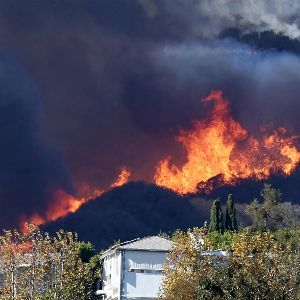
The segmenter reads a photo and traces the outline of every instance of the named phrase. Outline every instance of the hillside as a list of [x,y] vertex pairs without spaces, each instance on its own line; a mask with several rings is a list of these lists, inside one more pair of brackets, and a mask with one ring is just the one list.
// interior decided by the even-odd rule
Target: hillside
[[153,184],[148,184],[141,182],[132,182],[123,186],[115,188],[105,193],[101,196],[83,206],[75,213],[59,219],[54,222],[48,224],[42,229],[53,232],[62,228],[69,231],[74,231],[78,233],[81,240],[92,242],[98,250],[108,247],[115,241],[120,239],[122,241],[128,240],[143,236],[157,234],[160,232],[172,232],[178,228],[185,229],[195,226],[202,226],[205,220],[209,220],[210,202],[205,200],[193,199],[186,197],[180,196],[169,190],[161,188]]

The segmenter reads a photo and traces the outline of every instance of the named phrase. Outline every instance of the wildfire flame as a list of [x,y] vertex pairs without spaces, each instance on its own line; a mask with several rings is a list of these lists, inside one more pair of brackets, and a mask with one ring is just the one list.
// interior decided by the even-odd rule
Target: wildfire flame
[[[93,193],[79,199],[67,193],[63,190],[59,190],[54,193],[54,199],[52,203],[48,207],[46,211],[43,215],[36,213],[30,216],[21,216],[19,224],[21,230],[24,232],[26,231],[26,223],[34,224],[38,226],[44,224],[48,222],[53,221],[70,213],[74,213],[85,203],[99,196],[105,192],[96,188]],[[110,189],[111,188],[117,187],[125,184],[129,181],[131,174],[130,170],[124,166],[120,171],[120,172],[115,182],[110,185]]]
[[[170,157],[160,161],[156,168],[154,180],[157,185],[169,188],[181,194],[194,193],[200,190],[208,192],[223,184],[235,184],[238,180],[249,178],[259,180],[265,179],[276,173],[288,175],[292,173],[300,161],[300,154],[296,145],[296,136],[290,135],[287,129],[280,127],[272,130],[268,127],[261,128],[261,137],[257,138],[250,135],[237,121],[232,118],[228,100],[224,99],[221,91],[212,91],[202,102],[211,102],[215,104],[205,120],[197,120],[192,123],[192,130],[180,130],[177,140],[186,150],[186,161],[183,166],[179,166],[172,162]],[[85,203],[94,198],[101,195],[104,191],[96,189],[91,191],[90,186],[85,186],[88,196],[78,199],[62,190],[56,191],[54,195],[54,200],[44,214],[34,214],[30,216],[22,216],[20,220],[20,228],[25,228],[25,223],[32,223],[36,225],[40,225],[76,211]],[[123,166],[115,182],[111,183],[110,188],[121,186],[128,182],[131,176],[131,171]]]
[[124,166],[121,170],[120,175],[119,173],[117,180],[111,185],[111,189],[112,188],[124,185],[125,184],[128,182],[131,175],[131,173],[129,169],[125,167]]
[[196,192],[200,188],[209,188],[209,183],[212,178],[216,178],[223,183],[234,183],[240,179],[251,178],[260,180],[268,178],[272,174],[277,173],[290,174],[295,168],[300,160],[300,153],[295,144],[296,136],[288,136],[288,131],[284,128],[277,128],[271,132],[266,129],[262,129],[262,138],[258,139],[252,136],[236,121],[231,117],[230,113],[229,102],[223,96],[221,91],[212,91],[208,97],[202,100],[205,102],[214,101],[214,106],[206,119],[199,121],[193,121],[193,128],[190,130],[181,130],[177,139],[182,145],[187,153],[186,162],[181,168],[171,162],[171,158],[166,158],[159,163],[156,169],[156,173],[154,179],[157,185],[163,186],[171,189],[181,194],[192,193]]

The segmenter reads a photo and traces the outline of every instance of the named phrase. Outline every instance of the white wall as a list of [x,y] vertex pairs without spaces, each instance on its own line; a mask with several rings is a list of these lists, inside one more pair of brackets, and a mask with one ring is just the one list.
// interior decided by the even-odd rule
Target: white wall
[[117,252],[115,252],[105,258],[103,262],[103,290],[107,292],[107,296],[113,298],[119,296],[120,285],[121,267],[121,253]]
[[166,253],[162,252],[138,251],[125,251],[124,256],[123,281],[122,288],[122,295],[124,295],[124,299],[136,298],[141,297],[154,299],[157,295],[159,291],[163,279],[162,272],[163,266],[166,260]]

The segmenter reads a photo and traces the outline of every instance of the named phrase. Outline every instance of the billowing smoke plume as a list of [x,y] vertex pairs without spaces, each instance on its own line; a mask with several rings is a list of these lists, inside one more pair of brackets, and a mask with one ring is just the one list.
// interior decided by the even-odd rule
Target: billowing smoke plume
[[237,1],[231,0],[193,0],[189,1],[171,0],[160,1],[140,0],[140,2],[149,16],[155,17],[164,14],[187,30],[191,35],[210,38],[217,36],[225,30],[229,28],[235,28],[240,30],[245,34],[252,32],[272,31],[276,33],[280,33],[294,39],[300,37],[300,17],[299,19],[300,4],[294,1],[266,0],[268,1],[248,0]]
[[69,192],[72,191],[66,171],[59,156],[49,147],[45,144],[39,135],[38,126],[38,122],[41,105],[37,90],[28,76],[12,56],[5,51],[0,50],[0,122],[1,126],[0,135],[0,188],[1,210],[0,227],[17,226],[20,216],[28,216],[34,213],[39,212],[42,216],[50,202],[54,200],[54,194],[59,188]]
[[[45,111],[41,121],[43,139],[60,150],[79,194],[85,187],[102,188],[108,186],[123,165],[133,170],[133,179],[152,180],[157,162],[171,153],[173,157],[183,161],[184,154],[174,139],[179,128],[189,128],[191,120],[204,118],[208,108],[200,103],[200,99],[208,95],[211,90],[223,90],[225,96],[232,100],[231,105],[235,119],[254,135],[258,134],[260,125],[271,123],[288,127],[299,133],[300,105],[298,98],[300,91],[300,44],[299,40],[300,5],[293,1],[250,1],[166,0],[158,1],[144,0],[104,1],[100,0],[32,1],[8,1],[0,0],[0,43],[16,56],[38,86]],[[23,204],[18,211],[30,211],[43,206],[45,190],[41,188],[42,197],[34,197],[19,187],[13,190],[23,197],[16,196]],[[64,185],[58,162],[49,164],[51,168],[43,181],[48,188]],[[41,159],[44,163],[32,164],[45,171],[49,160],[44,157],[49,151],[39,142],[33,149],[43,154]],[[32,110],[31,101],[37,97],[29,95],[23,103],[23,110]],[[8,153],[21,139],[22,133],[6,146]],[[14,99],[16,89],[12,88],[6,92],[8,99]],[[2,206],[8,205],[7,196],[1,196]],[[18,172],[17,184],[24,184],[21,178],[23,173]],[[24,118],[24,131],[32,121]],[[22,71],[16,70],[16,77]],[[36,132],[30,129],[25,133]]]

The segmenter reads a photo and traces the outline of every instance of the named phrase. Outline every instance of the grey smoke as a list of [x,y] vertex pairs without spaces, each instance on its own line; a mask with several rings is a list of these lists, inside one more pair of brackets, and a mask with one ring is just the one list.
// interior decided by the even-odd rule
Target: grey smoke
[[140,0],[140,3],[150,17],[156,16],[157,18],[161,14],[165,14],[175,19],[183,26],[187,27],[192,35],[211,38],[216,37],[224,30],[228,28],[238,28],[244,33],[255,32],[272,31],[276,33],[281,33],[293,39],[298,39],[300,36],[300,21],[299,17],[300,9],[300,3],[296,1],[291,1],[269,0],[264,1],[254,0],[243,0],[239,1],[231,0],[189,0],[185,1],[177,0],[166,0],[162,1]]

